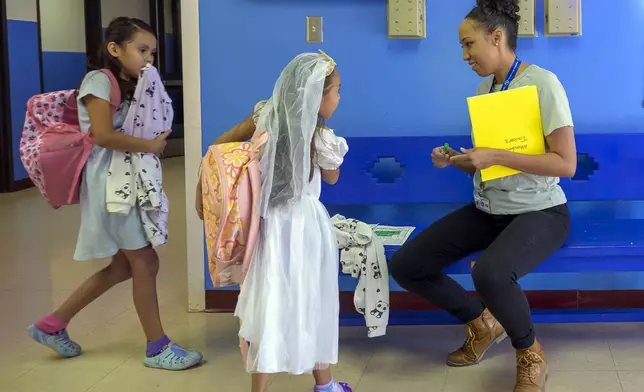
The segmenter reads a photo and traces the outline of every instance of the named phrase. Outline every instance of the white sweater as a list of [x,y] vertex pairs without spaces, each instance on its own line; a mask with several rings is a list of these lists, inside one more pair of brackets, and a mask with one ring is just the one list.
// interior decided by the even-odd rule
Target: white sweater
[[368,224],[352,219],[348,219],[340,215],[335,215],[331,220],[334,226],[341,255],[342,272],[359,279],[354,296],[354,304],[358,312],[364,316],[368,330],[368,337],[372,338],[385,335],[389,319],[389,280],[387,263],[382,242],[374,233],[372,229]]
[[[133,207],[139,209],[145,233],[152,246],[160,246],[167,242],[168,234],[167,230],[169,209],[169,202],[162,184],[162,170],[159,157],[153,154],[124,152],[114,150],[108,176],[106,190],[106,209],[111,213],[128,215]],[[172,127],[173,115],[172,102],[166,92],[158,72],[153,66],[149,65],[142,69],[132,101],[122,128],[120,132],[143,139],[152,140]]]

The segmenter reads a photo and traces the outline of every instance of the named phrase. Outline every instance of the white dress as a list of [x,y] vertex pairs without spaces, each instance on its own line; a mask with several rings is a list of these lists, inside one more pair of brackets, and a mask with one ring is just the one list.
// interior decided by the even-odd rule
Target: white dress
[[347,150],[344,139],[335,137],[329,130],[324,130],[325,138],[333,143],[320,143],[316,140],[317,159],[313,178],[304,191],[301,200],[290,206],[271,209],[261,223],[259,242],[245,281],[241,290],[235,314],[241,321],[239,336],[250,343],[246,368],[248,372],[302,374],[309,373],[317,368],[338,363],[339,301],[338,277],[339,273],[339,253],[334,230],[327,211],[319,200],[321,189],[321,175],[319,166],[329,169],[329,162],[335,162],[335,168],[339,167]]

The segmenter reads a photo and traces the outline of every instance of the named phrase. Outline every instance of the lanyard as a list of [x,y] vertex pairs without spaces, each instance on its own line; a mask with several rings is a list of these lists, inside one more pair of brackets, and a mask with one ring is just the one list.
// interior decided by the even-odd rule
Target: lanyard
[[[513,64],[512,65],[504,82],[503,83],[500,91],[506,91],[509,87],[510,84],[515,77],[521,64],[521,61],[516,57]],[[494,92],[494,88],[497,82],[496,77],[494,77],[490,90],[490,93]]]

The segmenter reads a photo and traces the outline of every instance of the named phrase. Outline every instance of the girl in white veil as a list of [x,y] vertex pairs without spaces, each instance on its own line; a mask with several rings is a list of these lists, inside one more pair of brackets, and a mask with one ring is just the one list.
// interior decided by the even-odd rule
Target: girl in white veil
[[[257,106],[253,121],[256,137],[267,132],[268,139],[260,158],[262,186],[260,235],[255,253],[241,291],[235,314],[241,321],[239,336],[250,343],[245,367],[253,374],[253,392],[266,392],[270,374],[279,373],[302,374],[313,373],[316,383],[315,392],[350,392],[348,385],[334,381],[329,366],[338,362],[339,296],[338,284],[339,264],[337,244],[328,213],[319,200],[322,180],[334,184],[339,178],[339,168],[348,149],[345,141],[324,126],[324,120],[332,116],[339,103],[340,77],[334,61],[325,54],[307,53],[298,56],[283,70],[276,84],[271,98]],[[220,137],[221,141],[232,141],[235,132],[239,135],[246,132],[231,130],[231,135]]]

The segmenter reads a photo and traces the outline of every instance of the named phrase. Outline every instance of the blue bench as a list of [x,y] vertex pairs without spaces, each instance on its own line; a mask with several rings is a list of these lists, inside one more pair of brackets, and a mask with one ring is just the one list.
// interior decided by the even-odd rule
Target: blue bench
[[[644,321],[644,178],[641,173],[644,168],[644,134],[577,134],[578,169],[574,179],[563,179],[561,183],[568,197],[572,218],[571,233],[563,248],[520,282],[535,310],[535,320],[543,322],[607,321]],[[322,200],[331,215],[338,214],[368,222],[386,225],[418,227],[415,234],[440,217],[472,200],[472,184],[469,176],[455,169],[438,170],[432,166],[430,158],[431,149],[446,142],[453,146],[472,146],[469,137],[449,137],[349,138],[350,151],[341,170],[341,180],[336,186],[324,186]],[[412,294],[405,292],[392,280],[391,285],[392,324],[449,323],[456,321]],[[353,312],[351,300],[356,281],[349,276],[340,276],[343,317],[343,324],[349,325],[362,323]],[[469,290],[473,290],[470,261],[476,261],[476,254],[445,270]],[[388,246],[387,253],[390,257],[397,248]]]

